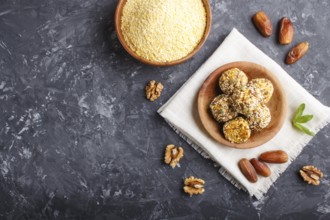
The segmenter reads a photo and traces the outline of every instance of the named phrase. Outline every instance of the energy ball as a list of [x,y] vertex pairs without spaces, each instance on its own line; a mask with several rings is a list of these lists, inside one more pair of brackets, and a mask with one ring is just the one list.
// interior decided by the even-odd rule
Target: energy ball
[[263,78],[255,78],[257,79],[253,79],[246,85],[249,87],[251,87],[258,88],[261,92],[263,99],[262,97],[262,102],[264,103],[268,103],[272,96],[274,90],[273,85],[270,80]]
[[242,71],[237,68],[232,68],[222,73],[219,79],[219,85],[222,92],[229,95],[233,93],[235,90],[239,90],[246,86],[248,82],[248,78],[243,71]]
[[247,121],[251,130],[258,131],[259,131],[267,127],[269,124],[271,120],[271,114],[269,108],[263,104],[262,104],[257,107],[257,108],[253,110],[251,114],[247,117]]
[[221,122],[225,122],[234,118],[237,116],[237,112],[233,110],[232,105],[232,100],[226,95],[222,94],[214,98],[212,102],[211,102],[209,106],[212,114],[215,120],[221,123]]
[[230,121],[226,122],[223,128],[223,131],[226,139],[232,143],[242,143],[246,142],[249,138],[251,134],[251,129],[250,131],[249,125],[247,121],[241,117],[238,117]]
[[241,90],[235,90],[232,95],[231,97],[233,101],[233,106],[235,110],[239,113],[244,115],[247,116],[252,113],[253,110],[259,105],[261,97],[261,93],[259,89],[255,88],[247,87]]
[[248,84],[243,90],[247,90],[247,94],[248,93],[252,95],[257,98],[257,99],[259,102],[263,102],[264,98],[264,97],[261,91],[258,87],[252,86]]

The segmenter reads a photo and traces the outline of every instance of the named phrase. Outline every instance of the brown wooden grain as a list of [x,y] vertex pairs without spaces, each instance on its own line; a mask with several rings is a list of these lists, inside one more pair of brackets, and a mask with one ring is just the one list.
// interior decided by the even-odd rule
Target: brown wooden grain
[[[213,72],[209,76],[204,82],[201,87],[198,94],[197,102],[198,114],[201,122],[207,133],[217,141],[222,144],[229,147],[244,149],[257,147],[267,142],[273,138],[281,128],[287,113],[287,99],[284,90],[276,76],[264,67],[254,63],[248,62],[235,62],[233,63],[229,63],[220,67]],[[222,125],[215,120],[209,110],[209,104],[219,93],[219,89],[218,80],[223,71],[236,67],[244,71],[250,80],[256,78],[267,78],[273,83],[274,91],[272,98],[267,104],[270,110],[272,119],[270,123],[266,128],[259,132],[252,132],[250,139],[246,142],[240,144],[232,143],[225,139],[222,130]]]
[[128,0],[118,0],[118,1],[115,13],[115,28],[117,35],[118,38],[120,42],[126,51],[133,57],[143,63],[155,66],[171,66],[179,64],[184,62],[188,60],[194,56],[201,48],[205,42],[209,34],[211,27],[212,19],[212,15],[210,5],[208,0],[201,0],[204,4],[206,12],[206,26],[204,34],[202,38],[199,43],[193,51],[185,57],[182,58],[174,61],[166,62],[158,62],[149,60],[142,57],[136,54],[128,45],[124,39],[123,32],[122,34],[121,27],[121,18],[123,10],[123,8]]

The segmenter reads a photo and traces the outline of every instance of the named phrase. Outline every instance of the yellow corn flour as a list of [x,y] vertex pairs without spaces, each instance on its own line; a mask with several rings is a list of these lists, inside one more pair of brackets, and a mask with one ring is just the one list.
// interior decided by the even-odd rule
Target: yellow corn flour
[[151,61],[164,62],[174,61],[184,57],[191,53],[203,37],[206,26],[206,12],[202,0],[127,0],[123,10],[121,21],[121,28],[125,41],[134,52],[139,56]]

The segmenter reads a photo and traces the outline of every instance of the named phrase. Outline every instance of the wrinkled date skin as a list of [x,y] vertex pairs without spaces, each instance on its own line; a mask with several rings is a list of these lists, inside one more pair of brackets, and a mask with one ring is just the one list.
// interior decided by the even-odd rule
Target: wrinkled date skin
[[273,31],[273,27],[271,22],[269,18],[264,11],[258,11],[252,18],[252,20],[255,26],[258,30],[264,37],[270,37]]
[[267,177],[271,175],[271,171],[267,165],[263,162],[258,160],[259,159],[254,158],[250,160],[250,162],[255,169],[257,173],[258,174],[262,176]]
[[279,43],[283,45],[286,45],[291,43],[293,39],[294,33],[294,29],[293,25],[291,21],[288,17],[284,17],[280,20],[279,25]]
[[248,159],[244,158],[239,161],[238,165],[242,173],[246,178],[246,179],[252,183],[256,183],[258,179],[257,176],[256,170],[255,169],[252,165]]
[[260,160],[264,162],[271,163],[286,163],[288,160],[288,155],[285,151],[281,150],[276,150],[272,151],[269,151],[262,153],[259,157]]
[[293,47],[288,53],[286,59],[286,63],[288,64],[292,64],[296,62],[304,56],[307,52],[309,48],[309,44],[306,40],[305,42],[302,42]]

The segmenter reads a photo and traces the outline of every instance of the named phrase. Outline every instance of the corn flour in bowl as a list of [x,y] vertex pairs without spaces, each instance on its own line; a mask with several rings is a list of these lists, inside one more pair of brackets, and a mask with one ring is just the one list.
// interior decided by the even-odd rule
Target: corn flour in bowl
[[206,39],[210,29],[211,18],[209,5],[207,0],[182,0],[178,1],[168,0],[123,0],[118,3],[116,14],[116,29],[118,37],[127,52],[137,59],[145,63],[160,66],[174,65],[185,61],[193,56],[201,47]]

